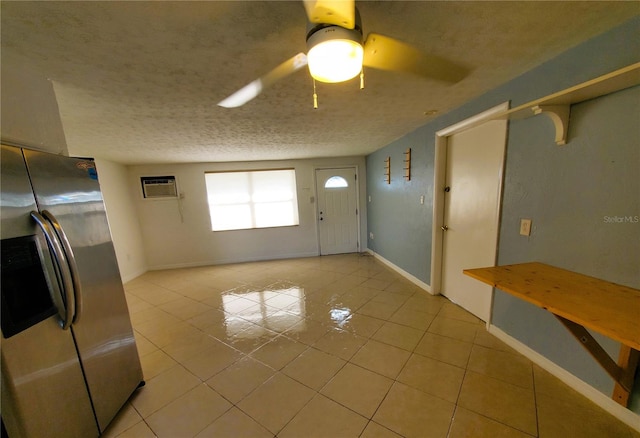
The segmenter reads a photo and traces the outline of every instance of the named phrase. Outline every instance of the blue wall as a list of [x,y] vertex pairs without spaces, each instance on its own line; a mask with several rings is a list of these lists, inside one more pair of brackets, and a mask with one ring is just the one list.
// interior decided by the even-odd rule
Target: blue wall
[[[433,185],[434,148],[424,146],[434,140],[427,137],[428,133],[418,130],[406,136],[383,149],[367,157],[367,192],[368,238],[367,247],[428,284],[430,279]],[[411,179],[407,181],[404,177],[404,154],[407,148],[411,148]],[[387,183],[385,177],[385,161],[386,157],[391,157],[391,183]],[[424,195],[424,204],[420,203],[420,197]],[[373,233],[373,240],[369,233]]]
[[[640,132],[637,126],[640,99],[636,88],[573,106],[567,146],[558,147],[553,143],[554,133],[550,119],[541,116],[510,123],[506,166],[499,249],[499,264],[537,260],[640,289],[640,223],[615,224],[606,222],[604,216],[640,216],[639,166]],[[586,42],[492,91],[435,120],[367,157],[367,191],[372,200],[368,205],[368,226],[375,239],[368,242],[369,248],[426,283],[430,283],[434,141],[437,131],[508,100],[513,107],[640,61],[640,18],[636,17],[621,26]],[[552,316],[535,307],[497,291],[494,306],[493,324],[609,396],[612,386],[611,380]],[[402,154],[407,147],[412,147],[412,182],[402,181]],[[521,217],[533,218],[533,232],[529,238],[518,236],[518,224]],[[388,156],[392,159],[392,183],[387,185],[383,178],[384,159]],[[636,385],[631,406],[632,411],[640,412],[640,385]],[[613,356],[617,357],[618,343],[598,337]],[[420,195],[425,195],[425,205],[419,203]]]

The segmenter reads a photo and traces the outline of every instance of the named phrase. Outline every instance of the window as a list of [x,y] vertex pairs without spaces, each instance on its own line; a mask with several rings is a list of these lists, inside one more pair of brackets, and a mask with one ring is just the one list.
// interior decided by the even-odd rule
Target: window
[[277,170],[222,172],[206,173],[205,178],[211,221],[212,230],[216,231],[291,226],[299,224],[295,175],[295,169],[281,169]]
[[324,186],[326,188],[341,188],[348,187],[348,183],[343,177],[337,176],[333,176],[327,180]]

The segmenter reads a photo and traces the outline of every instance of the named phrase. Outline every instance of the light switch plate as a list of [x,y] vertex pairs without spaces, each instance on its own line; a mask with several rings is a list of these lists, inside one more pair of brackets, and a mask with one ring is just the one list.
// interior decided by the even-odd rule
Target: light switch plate
[[520,235],[525,236],[530,236],[531,228],[531,223],[532,223],[531,219],[521,219],[520,224]]

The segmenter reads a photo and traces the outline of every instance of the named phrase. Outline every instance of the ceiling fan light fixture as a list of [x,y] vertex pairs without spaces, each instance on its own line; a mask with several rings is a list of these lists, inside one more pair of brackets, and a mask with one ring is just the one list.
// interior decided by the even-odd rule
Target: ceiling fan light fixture
[[361,72],[364,52],[362,45],[362,34],[356,29],[345,29],[338,26],[330,26],[321,29],[311,35],[307,40],[308,46],[307,58],[311,76],[318,81],[332,83],[342,82],[353,78]]

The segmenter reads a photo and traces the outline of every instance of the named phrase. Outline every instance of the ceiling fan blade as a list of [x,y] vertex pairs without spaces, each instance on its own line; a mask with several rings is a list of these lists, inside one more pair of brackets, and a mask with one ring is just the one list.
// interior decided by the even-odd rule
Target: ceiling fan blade
[[241,106],[258,96],[262,91],[273,84],[307,65],[307,56],[303,53],[299,53],[281,64],[263,76],[251,82],[225,99],[218,103],[218,107],[233,108]]
[[399,71],[412,73],[417,75],[453,83],[458,82],[468,75],[468,69],[441,57],[427,54],[405,43],[383,35],[372,33],[367,36],[364,46],[364,55],[363,66],[386,70]]
[[336,25],[352,30],[355,26],[355,0],[303,0],[304,5],[308,19],[312,23],[320,23]]

